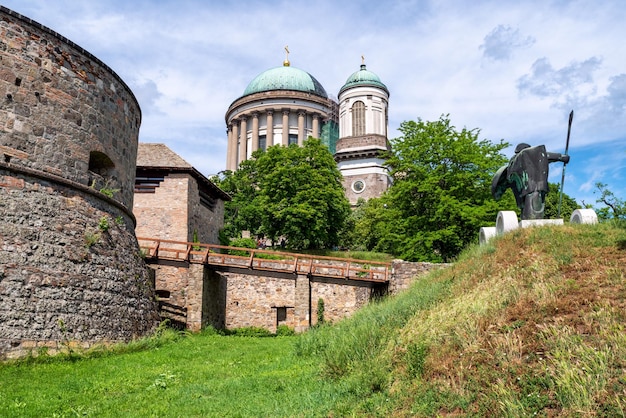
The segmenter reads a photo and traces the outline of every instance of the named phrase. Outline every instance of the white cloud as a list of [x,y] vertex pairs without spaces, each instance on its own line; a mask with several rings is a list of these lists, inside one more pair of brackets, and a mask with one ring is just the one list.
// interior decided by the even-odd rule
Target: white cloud
[[626,43],[619,41],[626,38],[626,10],[621,1],[585,2],[499,2],[399,0],[380,2],[363,1],[247,0],[202,1],[118,0],[3,0],[3,4],[50,27],[88,50],[116,71],[128,83],[142,105],[143,117],[140,137],[143,142],[164,142],[206,175],[225,168],[226,139],[224,115],[231,102],[237,98],[256,75],[283,62],[283,47],[289,44],[291,64],[313,74],[331,95],[336,95],[348,76],[359,68],[362,54],[369,69],[379,75],[390,91],[390,136],[395,137],[401,121],[419,118],[431,121],[448,112],[455,127],[481,128],[481,138],[546,145],[550,151],[562,151],[565,141],[568,112],[575,109],[571,146],[573,158],[567,168],[568,190],[583,190],[592,177],[608,183],[624,172],[624,165],[615,161],[615,171],[603,170],[614,145],[626,141]]
[[518,29],[514,29],[507,25],[499,25],[484,37],[484,43],[480,47],[483,51],[484,56],[493,60],[509,60],[516,49],[531,47],[535,42],[534,38],[527,36],[523,36]]

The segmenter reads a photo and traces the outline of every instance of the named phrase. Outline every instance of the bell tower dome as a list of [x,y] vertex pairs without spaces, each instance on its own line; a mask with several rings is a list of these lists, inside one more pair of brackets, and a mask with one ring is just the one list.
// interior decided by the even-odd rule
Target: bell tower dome
[[359,198],[367,199],[380,196],[391,184],[391,179],[386,168],[382,154],[390,149],[388,138],[388,111],[389,91],[377,75],[367,69],[363,59],[360,69],[350,76],[339,92],[339,119],[340,135],[336,147],[335,159],[344,178],[344,188],[351,205],[355,206]]

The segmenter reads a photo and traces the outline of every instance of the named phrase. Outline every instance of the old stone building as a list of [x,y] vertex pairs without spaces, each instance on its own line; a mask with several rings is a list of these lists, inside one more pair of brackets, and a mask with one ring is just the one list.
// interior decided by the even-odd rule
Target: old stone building
[[380,154],[390,149],[388,138],[388,115],[389,91],[377,75],[366,69],[364,62],[359,70],[350,75],[340,90],[338,102],[329,96],[324,88],[313,75],[292,66],[287,58],[282,66],[266,70],[252,80],[239,98],[230,105],[225,116],[228,135],[227,170],[235,170],[242,161],[249,159],[254,151],[274,145],[302,144],[308,136],[319,138],[334,155],[344,179],[343,183],[346,196],[352,205],[356,204],[359,198],[367,199],[379,196],[389,187],[391,180]]
[[135,183],[133,212],[137,219],[136,235],[143,237],[151,237],[181,241],[217,244],[219,232],[224,222],[224,201],[231,200],[229,196],[186,161],[163,144],[139,143]]
[[[141,238],[155,238],[183,242],[194,242],[212,244],[219,244],[219,231],[224,225],[224,201],[231,200],[229,196],[182,158],[164,144],[140,143],[138,149],[133,212],[137,220],[136,235]],[[160,305],[162,316],[170,319],[173,323],[182,327],[187,326],[198,331],[201,318],[195,320],[196,310],[211,302],[202,298],[208,297],[203,292],[202,267],[171,264],[169,265],[154,265],[155,275],[155,286]]]
[[141,257],[134,233],[135,219],[132,213],[133,187],[141,112],[136,99],[126,84],[102,61],[61,35],[4,7],[0,9],[0,357],[22,354],[30,350],[56,350],[60,343],[86,345],[101,342],[128,340],[148,333],[159,323],[151,278]]

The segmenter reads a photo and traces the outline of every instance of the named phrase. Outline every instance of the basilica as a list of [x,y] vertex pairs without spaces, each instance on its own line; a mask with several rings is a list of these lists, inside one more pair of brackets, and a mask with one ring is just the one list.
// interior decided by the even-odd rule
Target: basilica
[[389,91],[376,74],[368,70],[363,61],[359,70],[350,75],[338,93],[338,101],[331,98],[317,79],[307,72],[292,66],[287,58],[282,65],[262,72],[249,83],[242,95],[229,106],[225,116],[228,135],[227,159],[226,168],[233,171],[256,150],[279,144],[286,146],[293,144],[302,145],[307,137],[319,138],[333,154],[343,178],[346,195],[352,206],[356,204],[359,198],[367,199],[379,196],[389,187],[391,180],[388,174],[382,154],[389,149],[388,132],[388,113]]

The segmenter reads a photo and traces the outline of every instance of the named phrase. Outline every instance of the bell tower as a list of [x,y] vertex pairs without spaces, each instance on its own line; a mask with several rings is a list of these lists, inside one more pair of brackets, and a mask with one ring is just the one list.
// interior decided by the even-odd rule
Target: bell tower
[[388,111],[389,91],[377,75],[367,69],[362,56],[362,63],[359,70],[353,73],[339,91],[339,139],[336,146],[335,159],[343,176],[346,195],[352,206],[357,204],[359,198],[367,199],[380,196],[391,184],[391,178],[388,174],[382,154],[390,149],[388,138]]

